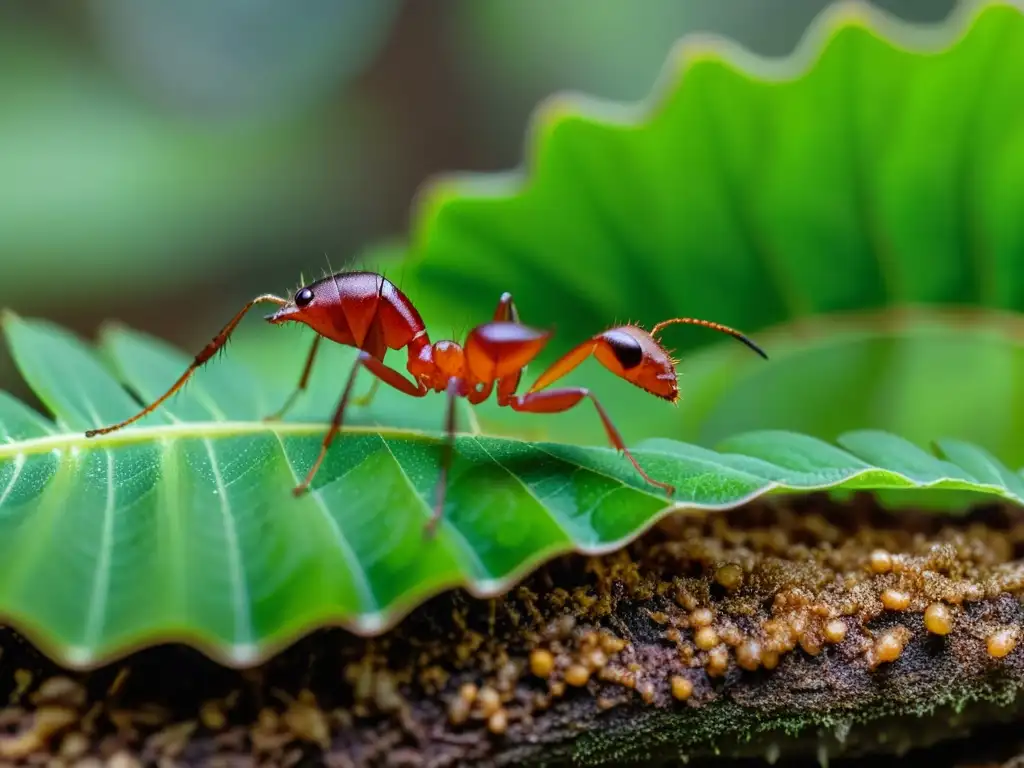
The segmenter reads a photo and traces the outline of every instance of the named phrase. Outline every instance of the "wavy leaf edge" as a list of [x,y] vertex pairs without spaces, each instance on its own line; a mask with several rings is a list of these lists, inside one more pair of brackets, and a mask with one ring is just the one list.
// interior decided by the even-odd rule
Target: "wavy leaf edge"
[[797,80],[812,70],[826,49],[829,41],[844,29],[860,27],[885,42],[888,46],[913,53],[936,54],[948,50],[969,34],[977,19],[995,9],[1023,10],[1011,0],[966,0],[957,4],[941,23],[925,24],[910,22],[864,0],[840,0],[821,11],[812,21],[791,53],[783,56],[761,56],[726,36],[710,33],[689,33],[674,44],[649,94],[634,102],[605,99],[571,89],[558,92],[540,101],[529,117],[520,165],[509,170],[480,172],[466,171],[437,173],[417,190],[411,206],[411,261],[417,261],[417,245],[425,242],[439,212],[451,199],[515,197],[529,188],[533,180],[534,168],[548,137],[560,123],[570,120],[587,120],[621,130],[636,129],[647,125],[681,82],[693,64],[703,61],[716,61],[730,67],[753,82],[780,83]]

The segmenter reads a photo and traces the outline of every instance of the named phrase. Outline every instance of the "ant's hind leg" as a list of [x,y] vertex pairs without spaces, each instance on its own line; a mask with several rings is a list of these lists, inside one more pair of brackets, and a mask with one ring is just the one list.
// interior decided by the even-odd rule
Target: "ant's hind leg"
[[622,451],[643,478],[650,484],[661,488],[671,497],[675,492],[674,486],[654,479],[650,477],[627,448],[619,432],[596,397],[585,388],[574,387],[532,392],[513,398],[509,404],[514,411],[538,413],[555,413],[567,411],[578,404],[585,398],[589,398],[596,408],[610,442],[617,450]]
[[311,347],[299,382],[297,386],[279,410],[271,415],[264,418],[264,421],[277,421],[281,420],[294,404],[298,397],[306,390],[310,377],[312,368],[321,342],[323,337],[318,334],[314,339]]

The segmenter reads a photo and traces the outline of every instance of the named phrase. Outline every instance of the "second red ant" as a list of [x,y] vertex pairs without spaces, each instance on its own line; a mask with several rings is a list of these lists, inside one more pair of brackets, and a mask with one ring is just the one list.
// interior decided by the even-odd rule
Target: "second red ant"
[[[174,394],[222,347],[247,312],[258,303],[274,303],[280,308],[265,319],[274,325],[293,321],[307,325],[316,332],[297,388],[272,419],[280,419],[307,385],[322,338],[360,350],[318,454],[305,479],[294,490],[296,497],[307,491],[342,425],[360,367],[375,375],[374,386],[363,401],[371,399],[380,381],[415,398],[431,392],[447,393],[444,450],[434,512],[425,527],[429,535],[442,517],[455,431],[455,398],[464,397],[473,405],[483,402],[495,391],[498,404],[520,412],[551,413],[567,411],[587,398],[594,404],[612,446],[623,452],[645,481],[673,496],[675,487],[650,477],[631,454],[601,403],[584,387],[549,388],[592,355],[607,369],[649,393],[674,403],[679,398],[675,362],[655,336],[672,323],[698,325],[733,336],[767,360],[767,356],[755,343],[738,331],[714,322],[692,318],[673,318],[656,324],[649,333],[636,325],[623,325],[601,332],[578,345],[548,367],[525,393],[517,393],[523,370],[542,350],[552,333],[521,324],[510,293],[501,295],[492,320],[470,330],[463,345],[447,339],[432,343],[415,306],[389,279],[370,271],[333,274],[299,289],[290,301],[267,293],[250,300],[204,348],[167,392],[134,416],[119,423],[86,432],[87,438],[116,431],[148,415]],[[408,349],[407,369],[412,379],[383,362],[387,349]]]

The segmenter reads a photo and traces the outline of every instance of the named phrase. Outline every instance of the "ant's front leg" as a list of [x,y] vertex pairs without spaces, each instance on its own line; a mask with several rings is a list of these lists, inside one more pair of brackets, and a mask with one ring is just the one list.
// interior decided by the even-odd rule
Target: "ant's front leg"
[[[323,337],[318,335],[314,339],[310,350],[298,385],[278,411],[264,418],[264,421],[280,421],[293,406],[298,397],[306,390],[309,382],[313,365]],[[357,407],[365,407],[372,401],[380,385],[380,379],[375,378],[368,392],[364,395],[352,398],[351,403]]]
[[351,372],[327,433],[323,439],[319,455],[303,481],[292,491],[296,497],[306,492],[323,461],[332,442],[343,426],[345,412],[350,402],[354,384],[360,368],[365,368],[379,380],[383,381],[399,391],[414,397],[423,397],[430,391],[421,382],[413,383],[398,371],[391,368],[365,351],[360,351]]
[[566,411],[576,406],[585,398],[589,398],[595,406],[603,424],[609,440],[616,449],[622,451],[643,478],[649,483],[664,489],[670,497],[676,492],[674,486],[651,478],[638,463],[626,446],[619,432],[598,400],[587,388],[572,387],[532,392],[512,398],[508,404],[514,411],[536,413],[557,413]]

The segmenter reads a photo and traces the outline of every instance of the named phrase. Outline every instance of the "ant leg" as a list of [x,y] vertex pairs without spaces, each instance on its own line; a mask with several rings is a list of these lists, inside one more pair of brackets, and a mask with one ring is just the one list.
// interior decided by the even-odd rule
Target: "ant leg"
[[497,401],[499,406],[507,406],[511,404],[521,381],[525,368],[497,380]]
[[293,491],[295,496],[299,496],[306,492],[322,463],[333,440],[343,426],[344,413],[349,404],[356,377],[360,368],[365,368],[381,380],[398,390],[414,397],[423,397],[430,391],[420,383],[414,384],[399,372],[389,367],[365,351],[360,351],[349,377],[328,431],[323,440],[319,455],[305,478]]
[[[506,405],[517,390],[526,367],[497,381],[497,398],[500,405]],[[505,292],[501,296],[493,317],[493,321],[519,323],[519,314],[510,292]]]
[[532,394],[549,386],[559,379],[566,376],[581,364],[596,351],[599,341],[595,336],[573,348],[557,360],[542,373],[528,390],[526,394]]
[[288,301],[272,295],[266,294],[257,297],[246,304],[232,319],[203,349],[194,359],[185,372],[172,386],[168,391],[133,417],[113,425],[86,431],[84,435],[88,438],[113,432],[131,424],[151,413],[182,388],[192,375],[226,344],[230,336],[247,312],[260,302],[269,302],[281,306],[287,305]]
[[368,406],[372,401],[380,385],[380,379],[375,378],[371,384],[369,391],[364,395],[353,398],[352,402],[354,406],[363,407]]
[[594,404],[601,419],[610,442],[618,450],[622,451],[639,473],[648,483],[663,488],[670,497],[676,492],[674,486],[653,479],[641,467],[626,446],[620,434],[601,404],[588,389],[572,387],[528,393],[514,398],[509,404],[514,411],[537,413],[557,413],[569,410],[585,398],[589,398]]
[[494,314],[493,320],[503,322],[519,322],[519,314],[512,297],[511,293],[505,291],[500,298]]
[[264,418],[264,421],[279,421],[294,404],[299,395],[304,392],[307,387],[313,365],[321,342],[323,337],[318,334],[314,339],[311,347],[299,382],[297,386],[279,410],[273,414]]
[[431,538],[434,534],[437,526],[443,515],[448,475],[453,458],[454,442],[456,427],[456,415],[455,402],[460,393],[459,379],[451,378],[446,389],[445,441],[443,445],[441,472],[438,482],[434,514],[425,525],[424,533],[427,538]]

